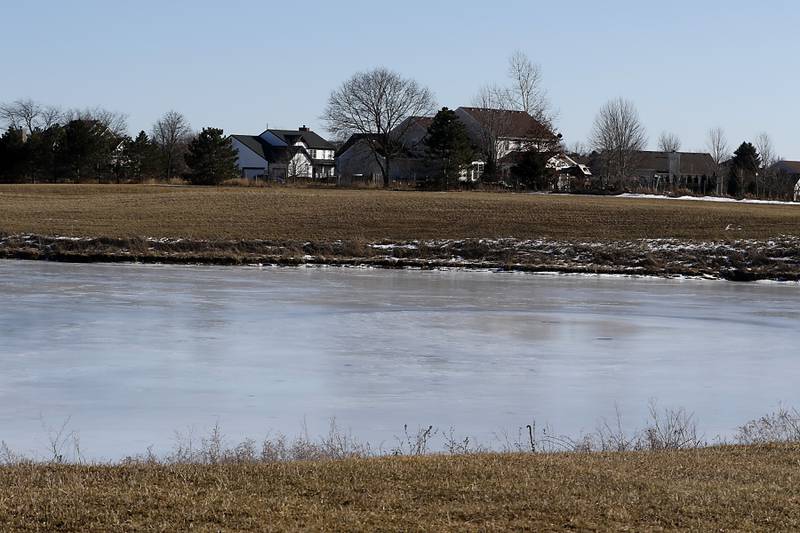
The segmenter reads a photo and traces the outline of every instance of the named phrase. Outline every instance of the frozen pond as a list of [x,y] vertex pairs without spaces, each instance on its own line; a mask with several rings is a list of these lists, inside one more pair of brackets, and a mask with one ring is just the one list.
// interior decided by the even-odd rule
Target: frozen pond
[[502,430],[513,433],[533,419],[569,435],[593,429],[600,417],[612,417],[617,404],[628,426],[642,426],[650,398],[664,407],[682,406],[694,412],[706,437],[731,434],[738,424],[784,405],[800,406],[800,286],[793,284],[735,284],[726,282],[391,270],[242,268],[119,265],[86,265],[0,261],[0,439],[19,452],[43,454],[48,440],[43,426],[58,427],[70,416],[69,429],[79,432],[83,452],[94,458],[114,458],[147,450],[169,451],[176,430],[205,434],[217,421],[231,441],[247,436],[259,439],[269,432],[299,433],[304,421],[313,437],[325,433],[331,418],[360,438],[391,448],[404,425],[450,427],[490,445]]

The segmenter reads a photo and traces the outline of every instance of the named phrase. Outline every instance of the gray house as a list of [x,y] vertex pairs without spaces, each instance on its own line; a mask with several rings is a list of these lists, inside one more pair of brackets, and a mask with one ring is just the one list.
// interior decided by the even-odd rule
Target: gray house
[[303,125],[299,130],[285,130],[269,129],[256,136],[250,135],[230,135],[232,147],[238,152],[238,164],[243,178],[254,179],[273,179],[300,178],[327,179],[335,176],[335,147],[330,143]]
[[[378,184],[382,182],[382,176],[381,135],[354,134],[336,151],[336,163],[338,182],[345,185],[357,182]],[[402,131],[403,135],[397,141],[402,144],[402,152],[391,160],[390,173],[390,181],[407,181],[412,182],[427,176],[430,172],[430,163],[425,157],[425,138],[433,117],[410,117],[397,126],[396,131]],[[376,159],[373,147],[377,148],[378,159]]]

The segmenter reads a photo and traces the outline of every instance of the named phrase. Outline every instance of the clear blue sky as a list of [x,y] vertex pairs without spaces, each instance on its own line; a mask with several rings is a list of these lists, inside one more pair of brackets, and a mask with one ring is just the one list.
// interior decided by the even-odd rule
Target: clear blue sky
[[229,133],[259,133],[264,126],[293,128],[304,123],[323,131],[320,119],[329,92],[355,71],[383,65],[415,79],[433,89],[441,106],[467,105],[482,84],[504,81],[507,55],[518,48],[542,66],[550,98],[559,112],[558,126],[569,143],[586,140],[596,110],[607,100],[621,95],[636,102],[653,146],[662,129],[677,133],[686,149],[703,148],[707,129],[722,125],[733,145],[767,130],[772,136],[779,156],[800,160],[800,5],[795,1],[607,1],[538,2],[532,0],[480,1],[307,1],[302,2],[174,0],[122,2],[104,0],[28,1],[0,0],[0,102],[25,97],[65,107],[101,106],[127,114],[132,133],[147,128],[167,109],[183,111],[195,129],[213,124]]

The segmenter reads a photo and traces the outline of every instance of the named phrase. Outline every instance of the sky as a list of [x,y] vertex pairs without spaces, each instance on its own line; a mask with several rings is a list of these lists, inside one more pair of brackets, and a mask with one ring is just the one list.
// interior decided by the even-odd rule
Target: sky
[[130,133],[146,130],[167,110],[182,111],[196,131],[205,126],[222,127],[226,133],[258,134],[266,127],[291,129],[305,124],[325,135],[322,116],[329,93],[356,72],[384,65],[431,88],[440,106],[469,105],[482,85],[506,82],[508,55],[519,49],[541,66],[548,95],[558,115],[556,125],[567,143],[586,142],[597,110],[609,99],[623,97],[636,104],[653,149],[662,130],[679,135],[683,150],[704,150],[708,129],[722,126],[732,146],[769,132],[779,156],[800,161],[800,38],[800,5],[795,1],[574,1],[505,0],[501,2],[449,1],[277,1],[138,0],[134,2],[99,0],[0,0],[0,103],[26,98],[66,108],[102,107],[127,114]]

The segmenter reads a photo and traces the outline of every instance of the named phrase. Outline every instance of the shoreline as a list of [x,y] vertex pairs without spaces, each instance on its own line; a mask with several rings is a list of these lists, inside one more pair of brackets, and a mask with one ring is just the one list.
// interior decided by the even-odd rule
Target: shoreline
[[202,531],[301,530],[369,531],[373,530],[452,531],[493,530],[542,530],[617,531],[626,529],[667,531],[706,530],[796,530],[800,522],[796,501],[800,495],[794,474],[799,445],[791,444],[735,446],[657,452],[468,454],[262,463],[224,462],[201,464],[156,464],[144,462],[115,465],[91,465],[27,464],[0,466],[0,522],[4,529],[17,531],[198,530]]
[[202,240],[155,238],[72,237],[30,234],[0,235],[0,259],[33,260],[76,263],[124,263],[234,266],[318,266],[432,270],[449,269],[474,271],[633,276],[672,278],[715,279],[742,282],[763,281],[800,282],[800,237],[787,236],[764,240],[696,241],[680,239],[652,239],[578,242],[544,239],[450,239],[370,242],[366,241],[232,240]]

